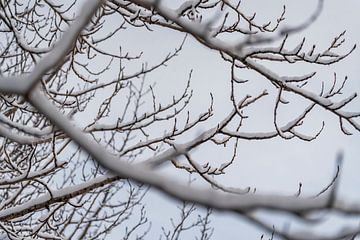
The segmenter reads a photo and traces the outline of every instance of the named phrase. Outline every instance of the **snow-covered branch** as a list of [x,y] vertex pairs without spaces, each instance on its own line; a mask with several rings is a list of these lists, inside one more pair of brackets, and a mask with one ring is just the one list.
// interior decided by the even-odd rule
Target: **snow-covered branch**
[[[96,239],[105,237],[113,228],[122,224],[139,208],[139,220],[131,227],[126,229],[124,239],[130,239],[134,231],[142,231],[141,240],[146,234],[147,219],[141,202],[146,190],[142,184],[149,185],[172,197],[186,202],[181,209],[181,220],[172,230],[162,230],[166,238],[178,236],[184,229],[201,227],[202,239],[209,239],[209,209],[207,214],[189,225],[184,224],[195,208],[195,204],[239,214],[254,224],[285,239],[338,239],[358,234],[358,227],[341,230],[329,238],[277,230],[253,213],[258,210],[268,210],[308,221],[308,216],[322,210],[347,216],[360,215],[360,205],[336,196],[338,174],[316,198],[301,196],[301,185],[296,196],[257,193],[255,188],[244,186],[230,186],[220,181],[220,177],[236,162],[241,141],[268,140],[275,138],[314,141],[326,127],[326,121],[310,135],[302,133],[301,127],[318,105],[339,119],[341,131],[347,135],[360,131],[359,113],[347,109],[357,98],[357,92],[344,97],[346,79],[338,86],[336,74],[329,90],[322,84],[319,93],[307,85],[320,75],[313,71],[293,76],[279,74],[263,62],[268,61],[285,65],[296,64],[331,65],[343,60],[355,50],[355,46],[344,52],[340,50],[345,41],[345,31],[340,34],[321,52],[317,46],[305,50],[305,37],[296,47],[288,47],[288,37],[304,29],[318,17],[323,5],[321,0],[313,15],[297,27],[282,28],[286,13],[285,5],[274,19],[263,23],[257,21],[256,14],[247,14],[240,1],[216,0],[195,0],[185,1],[176,7],[161,0],[91,0],[81,5],[75,1],[60,3],[48,0],[43,3],[14,0],[13,4],[0,2],[0,33],[4,35],[0,56],[2,63],[0,81],[0,133],[2,137],[0,148],[0,196],[0,229],[10,238]],[[210,50],[216,51],[230,70],[230,79],[222,79],[229,88],[229,113],[211,123],[216,111],[216,98],[210,93],[208,106],[194,116],[191,106],[195,92],[191,90],[192,70],[184,87],[167,100],[156,88],[155,84],[147,79],[155,72],[166,71],[165,66],[174,62],[184,48],[187,37],[180,39],[177,47],[149,63],[141,49],[135,54],[124,51],[118,38],[128,29],[141,28],[151,31],[161,29],[185,33]],[[246,131],[249,109],[268,99],[271,104],[271,128],[266,131]],[[293,102],[287,100],[285,94],[292,94],[308,102],[301,112],[284,124],[280,113],[282,106]],[[232,150],[231,158],[224,157],[217,162],[201,158],[194,153],[198,148],[206,148],[206,143]],[[201,188],[186,184],[168,174],[162,174],[160,168],[175,167],[169,171],[182,171],[199,176],[207,185]],[[267,81],[262,91],[248,95],[244,86],[252,83],[241,75],[243,69],[249,70]],[[127,199],[120,201],[120,191],[128,193]],[[73,8],[80,13],[72,17]],[[220,12],[216,17],[212,15],[214,11]],[[354,131],[346,129],[350,124]]]

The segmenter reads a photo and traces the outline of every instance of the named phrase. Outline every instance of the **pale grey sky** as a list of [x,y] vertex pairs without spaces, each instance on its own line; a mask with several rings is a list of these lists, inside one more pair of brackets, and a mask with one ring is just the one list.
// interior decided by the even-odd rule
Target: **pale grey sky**
[[[258,192],[279,193],[291,195],[296,193],[299,181],[303,183],[303,194],[315,194],[328,184],[334,173],[336,154],[340,151],[344,151],[344,164],[342,171],[339,192],[343,198],[360,199],[360,195],[357,189],[360,183],[360,176],[358,172],[360,165],[360,150],[358,146],[360,141],[360,134],[355,132],[353,136],[345,136],[341,131],[336,117],[322,109],[318,108],[316,112],[306,121],[305,130],[316,131],[321,127],[321,121],[325,120],[325,128],[321,136],[316,140],[310,143],[297,140],[285,141],[281,139],[255,142],[239,142],[238,155],[235,165],[220,180],[228,185],[243,187],[247,186],[256,187]],[[174,60],[165,70],[154,73],[149,76],[158,82],[157,90],[163,97],[182,87],[190,69],[194,69],[192,84],[194,91],[194,98],[191,106],[195,115],[206,108],[209,101],[209,92],[214,93],[216,115],[213,121],[222,117],[231,106],[229,100],[229,65],[225,64],[217,53],[209,50],[190,38],[186,43],[180,57]],[[360,9],[360,2],[355,0],[344,1],[326,0],[324,4],[324,8],[316,22],[304,31],[292,36],[290,43],[296,44],[304,37],[308,38],[306,42],[308,47],[315,43],[321,49],[325,48],[342,30],[347,30],[346,37],[347,42],[340,51],[344,52],[351,48],[353,44],[359,43],[360,32],[357,9]],[[358,65],[360,58],[360,52],[356,50],[349,57],[341,62],[331,66],[321,67],[316,66],[284,67],[274,66],[273,70],[286,75],[297,74],[301,75],[308,70],[320,71],[318,77],[329,84],[332,80],[333,75],[336,71],[340,79],[346,75],[350,78],[345,93],[360,92],[360,69]],[[303,22],[313,11],[317,2],[312,0],[298,1],[251,1],[242,1],[248,9],[249,16],[255,10],[259,19],[268,19],[281,12],[282,4],[287,6],[286,23],[290,26]],[[240,216],[233,213],[215,212],[211,217],[212,223],[215,228],[213,239],[259,239],[264,230],[258,228],[247,222]],[[131,41],[126,44],[135,50],[139,48],[144,49],[144,57],[149,57],[149,61],[154,60],[153,56],[163,57],[162,53],[176,46],[182,39],[182,34],[170,31],[155,31],[151,33],[128,35]],[[149,235],[148,239],[157,239],[159,226],[169,224],[169,218],[177,214],[174,201],[160,193],[152,191],[146,196],[149,216],[153,223],[153,229]],[[268,126],[274,100],[268,99],[260,107],[252,109],[251,126],[255,128],[259,127],[264,129]],[[200,149],[196,155],[201,158],[221,161],[225,153],[210,148]],[[282,216],[272,217],[265,216],[279,228],[290,221],[284,220]],[[256,79],[255,75],[249,75],[255,83],[250,91],[255,91],[262,88],[266,82],[261,79]],[[359,99],[348,107],[354,111],[359,110]],[[339,225],[340,220],[330,220],[327,224],[334,226]],[[284,118],[291,116],[294,112],[290,109],[284,112]],[[295,103],[293,111],[299,111]],[[324,226],[319,226],[320,231],[324,231]]]
[[[334,174],[336,156],[340,151],[344,153],[344,163],[341,170],[338,196],[348,200],[360,200],[357,189],[360,179],[358,172],[360,151],[358,147],[360,136],[351,126],[345,125],[354,135],[346,136],[341,132],[337,116],[318,106],[307,118],[299,131],[313,136],[325,122],[325,127],[322,133],[316,140],[309,142],[296,139],[286,140],[280,138],[260,141],[239,140],[235,161],[226,171],[226,175],[216,176],[216,180],[225,186],[243,188],[250,187],[252,192],[263,194],[279,194],[292,197],[297,191],[299,183],[303,183],[302,196],[313,196],[329,183]],[[218,52],[208,49],[189,36],[186,41],[179,56],[163,67],[146,75],[147,82],[156,82],[154,89],[158,102],[171,102],[173,97],[181,94],[191,70],[192,74],[191,88],[195,91],[188,107],[191,120],[208,109],[210,101],[210,92],[214,98],[214,116],[188,133],[181,135],[176,141],[188,141],[206,129],[216,126],[220,120],[224,118],[233,107],[230,97],[230,64],[223,61]],[[326,0],[320,17],[308,28],[289,37],[286,48],[292,49],[306,36],[305,49],[310,49],[314,43],[320,51],[327,47],[337,35],[346,30],[346,42],[337,51],[343,55],[359,42],[360,31],[356,12],[352,9],[359,9],[360,2],[354,0],[343,2],[335,0]],[[126,62],[126,73],[139,70],[144,61],[150,66],[160,61],[183,41],[184,34],[152,25],[154,31],[130,28],[126,31],[121,31],[116,41],[106,42],[104,48],[113,53],[122,49],[134,56],[143,51],[143,55],[139,61]],[[360,59],[360,54],[358,49],[345,60],[330,66],[320,66],[309,64],[295,64],[273,63],[257,60],[250,60],[257,64],[260,62],[280,76],[303,75],[316,70],[317,76],[309,83],[314,93],[320,92],[322,81],[326,90],[330,88],[336,71],[339,81],[348,75],[349,80],[344,90],[344,98],[355,92],[360,92],[360,71],[357,65]],[[249,116],[240,127],[243,132],[265,132],[274,131],[274,109],[277,93],[270,82],[249,69],[237,69],[237,77],[251,80],[235,88],[237,101],[249,93],[254,96],[265,90],[270,94],[244,110],[244,114]],[[276,19],[282,11],[282,5],[286,5],[286,20],[283,27],[295,26],[304,22],[312,15],[316,7],[317,1],[309,0],[300,1],[290,0],[265,1],[259,0],[244,0],[241,5],[242,11],[250,15],[257,11],[256,21],[261,23]],[[212,225],[215,229],[213,239],[258,239],[266,231],[250,223],[239,214],[215,211],[211,217]],[[107,153],[95,145],[87,144],[85,136],[56,111],[51,111],[47,116],[99,161],[111,159],[113,170],[125,176],[144,181],[149,180],[138,165],[122,168],[124,162],[117,162],[113,156],[107,158]],[[255,213],[279,229],[296,229],[303,231],[314,229],[323,233],[337,232],[342,225],[359,224],[357,219],[345,219],[338,215],[320,213],[317,217],[323,219],[322,224],[304,224],[285,214],[278,214],[262,211]],[[176,219],[179,214],[177,207],[180,203],[158,191],[151,190],[145,198],[149,220],[152,221],[152,228],[146,239],[158,239],[161,232],[161,227],[171,228],[170,218]],[[198,164],[210,162],[217,168],[231,159],[232,148],[227,148],[208,142],[202,146],[193,150],[191,154]],[[289,105],[281,105],[277,115],[279,124],[286,124],[305,109],[308,100],[285,92],[283,97],[291,101]],[[156,179],[175,180],[186,183],[190,176],[184,171],[174,169],[170,164],[152,176],[151,180]],[[30,75],[35,83],[39,78],[36,68],[49,64],[48,70],[60,61],[66,52],[57,49],[56,54],[43,58]],[[89,104],[92,109],[78,114],[74,120],[81,126],[92,119],[99,109],[100,100],[96,98]],[[126,116],[132,120],[135,116],[119,98],[112,102],[109,120],[113,120],[117,125],[123,107],[130,113]],[[172,122],[164,121],[150,126],[146,131],[152,136],[162,136],[165,130],[172,127]],[[28,96],[32,104],[44,112],[52,110],[51,106],[46,108],[47,100],[35,92],[31,92]],[[122,72],[114,63],[101,81],[105,82]],[[86,59],[89,64],[101,69],[105,63],[105,58],[94,60]],[[360,99],[356,100],[344,108],[349,111],[360,111],[359,103]],[[117,27],[119,23],[115,16],[111,16],[106,27]],[[181,239],[193,239],[197,234],[192,230],[182,235]],[[119,233],[125,232],[123,223],[112,235],[112,239],[118,239]],[[198,179],[190,184],[210,188],[203,180]],[[70,38],[63,37],[65,44],[70,46],[75,39],[75,34]],[[83,29],[76,22],[71,29],[76,33]],[[97,97],[105,97],[108,93],[103,89],[97,92]],[[152,108],[153,101],[145,101],[143,109]],[[179,124],[184,124],[186,113],[177,118]],[[11,88],[21,89],[23,84],[16,85],[8,84]],[[147,181],[159,186],[164,186],[158,181]],[[199,212],[194,214],[204,214],[204,209],[199,206]],[[140,158],[148,157],[148,153],[139,154]],[[132,140],[137,144],[140,139],[136,136]],[[182,1],[163,0],[176,4]],[[60,157],[67,159],[69,151]],[[86,18],[78,18],[83,20],[83,26],[87,23]],[[233,121],[225,127],[232,128]],[[96,2],[92,0],[91,4],[95,8]],[[241,39],[229,38],[233,42]],[[45,194],[40,200],[45,201]],[[16,90],[22,94],[26,91]],[[123,197],[122,192],[116,192]],[[218,12],[213,16],[220,16]],[[126,94],[120,96],[127,98]]]

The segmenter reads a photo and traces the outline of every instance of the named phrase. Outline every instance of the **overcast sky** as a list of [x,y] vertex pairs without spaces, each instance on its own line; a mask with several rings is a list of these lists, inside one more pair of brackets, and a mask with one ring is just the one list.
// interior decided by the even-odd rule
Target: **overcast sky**
[[[358,188],[360,181],[359,171],[360,167],[359,150],[360,134],[355,132],[353,136],[345,136],[341,131],[336,117],[322,109],[318,108],[305,123],[305,131],[316,132],[321,126],[322,120],[325,120],[325,129],[318,139],[310,143],[297,140],[284,141],[280,139],[260,142],[240,142],[238,156],[234,165],[220,181],[230,186],[239,187],[256,187],[258,192],[279,193],[291,195],[296,193],[299,182],[303,182],[303,195],[309,195],[317,193],[328,183],[334,174],[336,154],[340,151],[344,151],[344,163],[341,174],[340,194],[342,198],[360,199]],[[209,92],[214,93],[215,107],[215,118],[209,122],[209,126],[225,115],[231,106],[229,99],[229,65],[225,64],[217,53],[209,50],[202,46],[193,39],[189,38],[180,57],[176,59],[163,71],[159,71],[149,76],[157,82],[157,92],[165,99],[184,85],[190,69],[194,69],[192,85],[194,96],[191,107],[194,115],[205,110],[209,102]],[[346,30],[346,43],[340,51],[346,52],[354,44],[359,44],[360,32],[358,14],[356,10],[360,9],[360,2],[356,0],[341,1],[335,0],[325,0],[324,8],[318,20],[304,31],[292,37],[290,43],[297,44],[303,37],[307,37],[307,46],[315,44],[321,49],[327,47],[336,35]],[[312,0],[294,1],[296,0],[280,1],[247,0],[242,2],[249,16],[256,10],[259,21],[272,18],[281,12],[283,3],[287,5],[286,23],[290,26],[303,22],[315,10],[316,2]],[[272,70],[284,75],[303,74],[312,69],[318,71],[318,78],[330,84],[333,79],[333,73],[337,72],[340,79],[346,75],[350,78],[345,91],[349,96],[352,92],[360,92],[360,69],[358,65],[360,61],[360,52],[356,49],[353,54],[341,62],[331,66],[323,67],[313,66],[300,68],[275,66]],[[131,33],[123,39],[125,45],[135,50],[141,47],[150,62],[163,55],[181,42],[183,35],[170,31],[155,31],[151,33]],[[234,214],[217,212],[211,216],[215,230],[213,239],[259,239],[264,230],[249,225],[240,217]],[[177,214],[173,201],[162,194],[153,191],[147,196],[149,217],[153,222],[153,230],[147,238],[158,237],[159,226],[169,224],[169,218]],[[252,119],[249,128],[267,129],[269,122],[274,100],[269,99],[256,108],[251,109]],[[209,147],[197,151],[196,156],[214,161],[221,161],[225,154]],[[259,91],[267,84],[263,79],[256,79],[255,75],[249,75],[254,82],[254,86],[249,86],[249,91]],[[291,119],[294,113],[301,110],[302,105],[294,104],[283,112],[283,119]],[[268,219],[281,228],[290,221],[280,221],[281,217]],[[347,108],[353,111],[360,111],[359,99]],[[327,224],[337,225],[339,220],[331,221]]]

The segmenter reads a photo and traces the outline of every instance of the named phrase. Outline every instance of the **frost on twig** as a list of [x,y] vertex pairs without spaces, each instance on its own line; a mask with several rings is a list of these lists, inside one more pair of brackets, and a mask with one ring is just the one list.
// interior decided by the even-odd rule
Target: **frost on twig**
[[[347,80],[339,81],[336,73],[330,84],[323,83],[317,92],[308,85],[318,77],[317,72],[308,72],[293,76],[279,74],[265,66],[264,61],[276,62],[285,66],[298,64],[329,65],[337,63],[354,51],[355,46],[347,50],[340,50],[345,41],[345,32],[340,33],[324,50],[317,45],[307,48],[305,37],[295,46],[289,46],[288,38],[307,27],[319,16],[323,0],[307,21],[297,27],[283,29],[287,8],[283,7],[276,18],[259,23],[256,13],[247,14],[240,1],[218,0],[214,1],[198,0],[184,2],[177,7],[169,7],[165,1],[120,0],[88,1],[85,8],[75,1],[60,3],[48,0],[31,2],[16,0],[0,3],[1,34],[5,37],[1,44],[0,113],[1,156],[0,171],[0,229],[11,239],[26,238],[53,239],[97,239],[106,237],[113,228],[120,225],[125,226],[124,239],[130,239],[138,232],[137,238],[143,240],[151,227],[142,201],[147,189],[143,184],[151,185],[176,198],[185,201],[180,210],[180,220],[171,219],[172,228],[162,228],[162,235],[167,239],[175,239],[188,229],[199,229],[201,239],[209,239],[212,234],[209,217],[212,208],[234,212],[272,233],[285,239],[320,239],[319,235],[281,231],[257,216],[254,211],[264,209],[287,214],[305,221],[312,221],[306,216],[319,211],[341,213],[347,216],[360,214],[360,207],[336,196],[339,168],[333,180],[313,199],[302,195],[302,184],[295,196],[256,193],[255,186],[229,186],[221,182],[220,177],[232,167],[239,157],[238,150],[243,141],[263,141],[276,138],[312,141],[318,137],[326,126],[325,120],[310,134],[302,133],[302,127],[317,106],[330,112],[332,116],[339,119],[341,131],[347,135],[360,131],[359,119],[360,113],[349,111],[348,107],[357,97],[356,92],[343,97]],[[208,122],[214,117],[216,96],[210,95],[207,107],[199,114],[191,113],[193,71],[189,71],[187,84],[166,101],[159,95],[156,84],[148,80],[148,76],[172,63],[184,48],[188,34],[209,49],[215,50],[229,67],[230,78],[222,81],[229,81],[229,112],[210,126]],[[159,28],[177,31],[186,35],[174,49],[167,49],[168,53],[154,63],[147,63],[141,50],[135,53],[127,52],[121,45],[111,50],[106,45],[113,42],[130,28],[141,28],[152,32]],[[262,101],[272,102],[272,125],[267,131],[246,131],[246,123],[253,118],[247,111]],[[168,175],[161,174],[159,169],[172,165],[175,171],[185,171],[200,177],[209,187],[200,189],[182,183]],[[253,79],[242,79],[242,70],[251,70],[270,84],[255,94],[239,94],[239,89],[252,83]],[[284,122],[280,113],[283,106],[294,103],[287,99],[288,93],[307,101],[307,105],[293,118]],[[199,148],[205,148],[209,145],[219,148],[224,146],[232,152],[230,157],[213,160],[200,157],[193,152]],[[355,235],[359,232],[358,227],[343,230],[326,239],[338,239]],[[207,213],[187,223],[195,208],[195,203],[208,207]],[[132,216],[138,220],[134,223],[126,221]],[[188,137],[205,125],[194,137]],[[214,10],[220,12],[216,19],[213,14]]]

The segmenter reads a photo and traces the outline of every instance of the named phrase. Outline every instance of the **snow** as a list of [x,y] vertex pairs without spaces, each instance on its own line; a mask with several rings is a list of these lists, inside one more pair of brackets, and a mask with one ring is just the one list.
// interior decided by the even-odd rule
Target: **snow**
[[[55,69],[60,65],[82,30],[101,3],[101,1],[88,1],[80,16],[49,53],[36,66],[32,73],[15,77],[0,77],[0,88],[2,92],[14,93],[24,95],[37,110],[46,116],[49,120],[95,159],[104,167],[108,169],[111,173],[78,185],[52,191],[36,199],[17,206],[5,209],[0,211],[0,220],[2,221],[20,216],[42,208],[48,204],[65,201],[82,193],[117,180],[121,177],[130,179],[151,185],[176,198],[197,203],[222,210],[231,210],[237,212],[249,211],[260,208],[297,213],[329,208],[329,200],[331,196],[325,194],[315,199],[271,194],[242,195],[219,192],[212,189],[206,189],[190,187],[157,172],[153,167],[173,159],[212,137],[220,129],[225,134],[246,139],[260,139],[269,138],[279,135],[278,131],[263,133],[249,133],[233,132],[225,128],[231,115],[223,120],[218,126],[207,130],[187,143],[175,145],[175,149],[170,149],[155,157],[135,165],[131,164],[108,152],[85,133],[78,128],[66,117],[51,104],[37,84],[46,73]],[[173,11],[157,1],[149,1],[133,0],[134,3],[147,7],[156,2],[157,4],[152,6],[164,17],[173,21],[190,33],[202,39],[207,46],[222,52],[239,60],[245,65],[261,74],[278,87],[308,99],[312,103],[319,105],[345,119],[356,128],[360,130],[360,125],[352,118],[359,115],[359,113],[349,113],[339,109],[357,96],[353,95],[337,103],[291,83],[311,78],[315,73],[297,77],[281,77],[252,59],[245,58],[247,53],[242,49],[243,45],[232,45],[207,35],[208,24],[194,23],[178,17],[180,11],[194,2],[189,0],[183,7]],[[41,137],[49,134],[52,129],[48,128],[43,130],[21,125],[13,122],[0,114],[0,121],[11,127],[28,134]],[[13,140],[23,143],[30,143],[39,139],[16,134],[7,127],[0,125],[0,134]],[[334,209],[346,213],[351,207],[351,213],[360,212],[360,206],[339,200],[334,202]],[[16,182],[43,174],[48,168],[38,172],[23,174],[9,181],[0,182],[4,185]],[[300,116],[279,130],[286,131],[292,128],[306,114],[306,110]],[[297,54],[302,47],[302,42],[289,53]],[[318,58],[316,54],[305,58],[309,61],[314,61]],[[233,191],[245,191],[242,189],[229,189]],[[308,136],[298,135],[304,138]],[[247,99],[243,101],[244,106]],[[99,125],[95,127],[103,127]]]
[[22,75],[15,77],[0,77],[0,88],[2,92],[13,93],[25,95],[33,88],[48,71],[53,70],[59,66],[67,55],[68,51],[75,42],[78,36],[83,29],[87,24],[89,20],[100,5],[101,1],[92,0],[87,2],[87,6],[83,10],[77,19],[65,33],[62,37],[59,42],[57,42],[51,51],[44,57],[38,62],[34,69],[30,74]]
[[8,208],[0,211],[0,221],[3,221],[7,219],[18,218],[16,217],[22,216],[37,210],[44,208],[45,206],[59,202],[67,201],[67,200],[76,196],[83,193],[107,184],[117,180],[120,178],[110,174],[98,177],[78,185],[71,186],[58,190],[51,190],[52,194],[47,193],[42,196],[18,206]]

